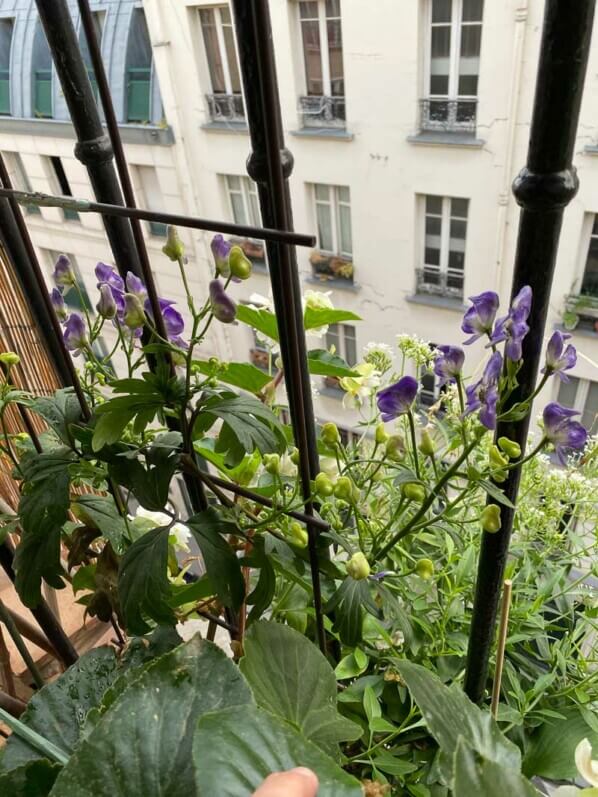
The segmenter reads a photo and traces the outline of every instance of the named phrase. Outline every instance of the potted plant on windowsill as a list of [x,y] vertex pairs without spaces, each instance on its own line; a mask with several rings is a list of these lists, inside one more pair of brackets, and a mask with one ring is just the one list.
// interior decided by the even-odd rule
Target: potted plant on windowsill
[[342,280],[353,283],[354,268],[353,263],[350,259],[335,255],[329,254],[316,250],[310,255],[310,261],[313,270],[314,276],[324,282],[332,280]]

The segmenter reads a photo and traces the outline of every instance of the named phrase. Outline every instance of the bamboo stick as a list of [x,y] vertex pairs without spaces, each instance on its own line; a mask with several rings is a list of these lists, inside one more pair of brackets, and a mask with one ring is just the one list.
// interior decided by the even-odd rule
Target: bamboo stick
[[508,630],[508,624],[512,592],[512,580],[508,579],[504,581],[503,592],[496,659],[495,676],[493,686],[491,706],[492,715],[496,719],[499,703],[506,641]]

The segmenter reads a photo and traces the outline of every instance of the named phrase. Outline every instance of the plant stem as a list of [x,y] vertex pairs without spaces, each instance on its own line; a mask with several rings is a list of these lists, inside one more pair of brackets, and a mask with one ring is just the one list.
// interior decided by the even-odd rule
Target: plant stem
[[40,752],[46,757],[64,766],[68,763],[69,759],[67,753],[1,708],[0,709],[0,720],[12,730],[14,734]]
[[415,427],[415,423],[411,409],[407,414],[409,425],[412,444],[413,452],[413,459],[415,472],[418,479],[420,479],[419,458],[418,454],[416,432]]

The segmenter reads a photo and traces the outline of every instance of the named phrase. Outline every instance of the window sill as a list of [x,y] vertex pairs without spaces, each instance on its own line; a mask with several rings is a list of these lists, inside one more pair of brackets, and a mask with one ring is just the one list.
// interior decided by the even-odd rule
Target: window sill
[[589,145],[584,146],[584,152],[587,154],[595,156],[598,155],[598,144],[593,144]]
[[[35,117],[12,117],[0,116],[0,131],[21,134],[75,139],[74,129],[70,121]],[[148,124],[119,123],[119,129],[123,142],[135,144],[151,144],[165,146],[170,146],[175,143],[172,129],[168,126],[159,126]]]
[[211,121],[200,125],[200,129],[210,132],[222,132],[232,134],[249,134],[249,129],[246,122],[215,121]]
[[415,304],[450,310],[462,313],[468,308],[463,303],[462,299],[442,296],[437,296],[430,294],[414,294],[406,297],[406,301]]
[[345,290],[349,292],[358,292],[361,290],[361,286],[357,283],[342,279],[327,279],[323,280],[313,276],[305,277],[305,282],[324,288]]
[[252,261],[252,272],[260,274],[268,275],[268,269],[267,265],[265,261]]
[[297,137],[335,140],[348,142],[354,140],[354,135],[344,128],[326,127],[306,127],[290,131],[290,135]]
[[479,149],[485,144],[484,140],[475,137],[474,135],[462,132],[426,131],[421,131],[416,134],[408,136],[407,139],[410,143],[432,146],[452,146]]
[[342,399],[345,393],[341,388],[335,388],[323,386],[317,386],[318,393],[322,396],[339,400],[343,400]]

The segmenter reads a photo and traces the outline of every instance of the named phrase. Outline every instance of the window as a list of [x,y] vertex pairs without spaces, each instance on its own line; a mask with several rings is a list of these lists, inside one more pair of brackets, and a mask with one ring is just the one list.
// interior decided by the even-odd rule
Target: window
[[300,107],[302,111],[304,125],[311,126],[344,125],[345,117],[345,97],[340,0],[299,0],[299,13],[304,62],[306,96],[300,97]]
[[236,224],[252,226],[260,226],[261,224],[256,183],[248,177],[240,176],[227,175],[225,179],[233,219]]
[[423,129],[464,131],[475,132],[477,98],[483,11],[483,0],[429,0],[429,49],[426,99],[422,100],[422,112],[421,125]]
[[212,90],[212,94],[206,95],[210,114],[212,120],[243,121],[245,116],[242,95],[241,81],[235,42],[234,31],[229,6],[218,6],[213,8],[200,9],[199,13]]
[[348,258],[352,258],[352,239],[350,201],[350,189],[346,187],[329,186],[316,183],[314,187],[319,246],[322,251],[341,255]]
[[[82,24],[79,31],[79,44],[82,56],[86,66],[94,94],[97,100],[98,90],[86,36]],[[92,15],[95,34],[99,45],[101,48],[102,37],[106,11],[93,11]]]
[[[60,157],[54,156],[50,156],[48,159],[50,163],[53,176],[58,187],[58,192],[63,196],[73,196],[71,188]],[[65,208],[63,211],[64,218],[67,220],[79,221],[79,214],[74,210]]]
[[151,121],[151,88],[152,50],[144,12],[142,8],[135,8],[132,14],[127,47],[126,70],[126,84],[127,88],[126,101],[126,118],[127,122],[147,123]]
[[10,115],[11,111],[10,86],[10,68],[11,46],[13,30],[13,20],[5,18],[0,20],[0,115]]
[[424,201],[423,267],[416,270],[417,279],[416,292],[462,299],[463,294],[465,253],[468,207],[468,199],[431,196],[425,196]]
[[41,118],[51,118],[53,114],[52,89],[52,62],[51,53],[40,21],[37,20],[33,42],[32,69],[33,91],[32,96],[33,116]]
[[[152,211],[160,212],[164,210],[163,196],[160,187],[156,170],[154,167],[146,166],[134,166],[133,168],[136,179],[137,191],[140,196],[140,204],[145,208]],[[148,222],[150,233],[155,236],[164,237],[167,235],[167,225],[163,223],[154,221]]]
[[584,274],[581,287],[581,294],[592,296],[598,298],[598,216],[595,215],[591,232]]
[[[32,187],[24,167],[21,156],[18,152],[4,152],[3,156],[9,175],[12,184],[15,189],[27,192],[32,192]],[[39,206],[35,205],[26,205],[27,213],[34,214],[40,214]]]
[[334,346],[335,353],[344,359],[350,367],[356,366],[357,360],[357,353],[355,327],[351,325],[343,324],[331,324],[326,334],[326,346],[329,350]]
[[581,415],[579,419],[583,426],[594,434],[596,430],[596,418],[598,414],[598,382],[582,379],[570,375],[569,382],[561,382],[559,388],[557,401],[567,407],[573,408],[579,411]]

